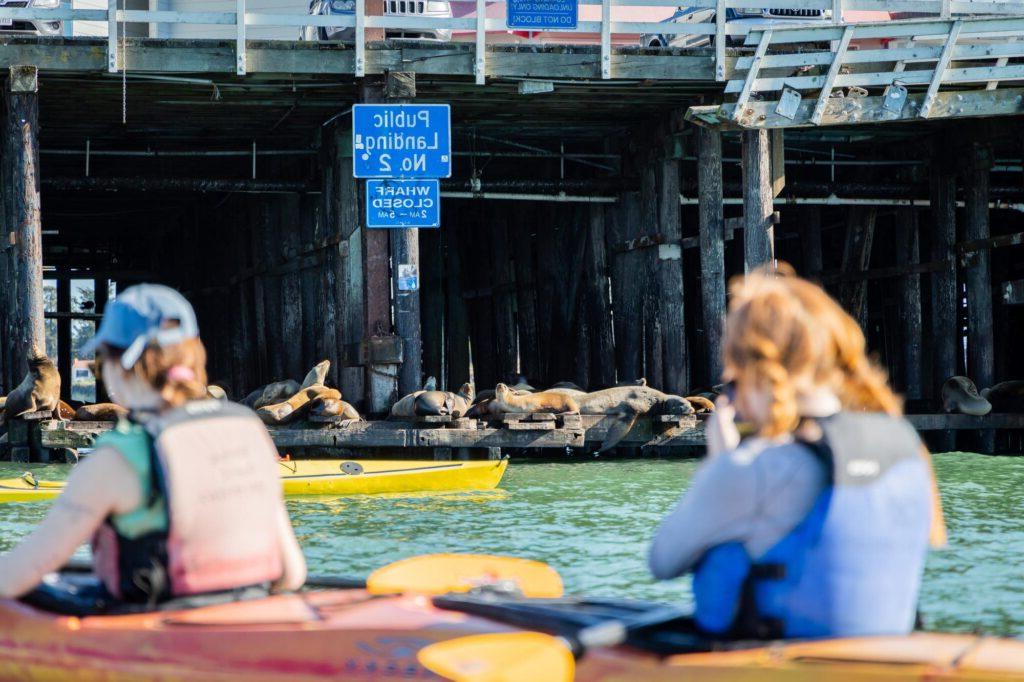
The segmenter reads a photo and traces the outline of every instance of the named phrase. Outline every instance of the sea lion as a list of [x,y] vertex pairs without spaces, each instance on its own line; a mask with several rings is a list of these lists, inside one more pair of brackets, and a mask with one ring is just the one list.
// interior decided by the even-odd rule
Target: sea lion
[[220,400],[229,400],[226,391],[218,385],[212,384],[207,386],[207,394],[209,398]]
[[74,419],[76,410],[63,400],[59,400],[57,411],[60,419],[66,421]]
[[430,416],[434,415],[441,416],[449,415],[455,417],[463,417],[469,410],[475,396],[475,391],[472,383],[464,383],[458,392],[454,392],[430,390],[423,391],[418,394],[413,402],[413,412],[415,416]]
[[557,382],[546,390],[567,389],[582,392],[587,392],[582,387],[572,382],[566,381]]
[[75,412],[74,417],[75,421],[93,421],[116,422],[128,416],[128,410],[120,405],[108,402],[88,405],[84,405]]
[[980,395],[973,381],[963,376],[953,376],[946,380],[942,387],[941,392],[943,411],[950,413],[957,412],[970,415],[981,416],[988,414],[992,409],[992,404]]
[[685,400],[693,406],[696,414],[702,414],[714,412],[714,405],[713,401],[702,395],[696,395],[692,396],[686,396]]
[[508,413],[519,414],[579,412],[579,406],[573,397],[555,392],[546,391],[535,393],[521,393],[504,384],[498,384],[495,390],[495,397],[491,404],[490,409],[493,414],[504,414]]
[[345,420],[358,421],[362,421],[361,417],[354,407],[350,404],[340,399],[327,398],[317,402],[310,410],[310,414],[320,417],[337,417]]
[[61,384],[61,378],[55,364],[39,348],[34,346],[29,357],[29,370],[21,384],[8,395],[4,408],[4,420],[8,421],[27,413],[39,411],[49,411],[57,413]]
[[277,425],[292,422],[305,415],[318,402],[329,399],[340,400],[342,395],[338,390],[319,386],[312,386],[300,390],[287,400],[279,403],[263,406],[256,410],[257,414],[266,425]]
[[301,389],[299,383],[293,380],[289,379],[288,380],[278,381],[270,383],[258,390],[258,394],[250,405],[247,401],[254,396],[252,394],[248,395],[243,403],[257,410],[264,406],[276,404],[286,400],[298,393]]
[[1019,413],[1024,412],[1024,380],[1008,380],[982,390],[980,395],[991,404],[993,412],[1002,413]]
[[325,359],[313,367],[305,376],[300,386],[300,390],[317,385],[324,385],[331,366],[330,359]]
[[694,407],[683,397],[664,393],[644,385],[634,385],[607,389],[590,393],[578,400],[581,414],[598,415],[607,415],[617,418],[609,429],[598,452],[604,452],[614,447],[631,431],[639,416],[646,414],[662,414],[685,415],[694,414]]

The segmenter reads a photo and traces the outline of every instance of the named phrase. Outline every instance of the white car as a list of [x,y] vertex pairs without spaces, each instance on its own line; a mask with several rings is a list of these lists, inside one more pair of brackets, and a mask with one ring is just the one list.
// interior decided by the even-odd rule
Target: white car
[[[828,9],[750,8],[727,8],[726,20],[731,26],[741,25],[748,31],[773,27],[819,24],[832,21],[832,11]],[[714,35],[683,34],[643,34],[640,38],[640,46],[653,48],[670,47],[700,47],[713,45]],[[691,8],[680,6],[674,15],[666,20],[675,23],[715,23],[716,11],[711,8]],[[887,11],[865,10],[844,10],[842,18],[845,23],[892,21],[892,14]],[[883,39],[855,39],[851,45],[855,49],[872,49],[886,46]],[[727,46],[744,45],[745,35],[727,35]]]
[[[400,16],[442,18],[452,18],[452,9],[448,0],[383,0],[385,16]],[[422,28],[394,29],[385,29],[385,39],[402,39],[429,40],[447,42],[451,40],[451,30]],[[318,27],[306,26],[302,31],[301,39],[310,40],[354,42],[354,27],[340,28]],[[311,15],[355,15],[355,0],[312,0],[309,9]]]
[[[11,33],[28,34],[44,36],[58,36],[63,34],[63,21],[0,19],[0,33]],[[41,9],[57,9],[60,5],[60,0],[0,0],[0,8],[20,8],[31,7]]]

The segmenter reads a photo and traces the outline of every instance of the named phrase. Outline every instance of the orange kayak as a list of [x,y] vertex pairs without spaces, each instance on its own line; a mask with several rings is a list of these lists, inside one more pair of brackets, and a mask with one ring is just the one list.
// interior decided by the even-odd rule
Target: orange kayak
[[[56,616],[15,601],[0,600],[0,680],[116,680],[205,681],[439,679],[417,662],[417,652],[428,644],[468,635],[517,631],[509,619],[476,615],[448,604],[451,599],[422,596],[372,596],[363,589],[314,591],[177,611],[81,617]],[[907,636],[818,641],[668,655],[656,645],[646,649],[632,640],[630,646],[588,651],[576,665],[576,679],[631,682],[637,680],[867,680],[871,679],[982,680],[1024,679],[1024,642],[970,635],[920,633]],[[575,607],[570,600],[519,600],[512,604],[537,604],[541,611],[562,609],[569,620],[590,608],[596,613],[639,602],[606,602],[595,607]],[[553,623],[538,614],[534,627],[542,629]]]

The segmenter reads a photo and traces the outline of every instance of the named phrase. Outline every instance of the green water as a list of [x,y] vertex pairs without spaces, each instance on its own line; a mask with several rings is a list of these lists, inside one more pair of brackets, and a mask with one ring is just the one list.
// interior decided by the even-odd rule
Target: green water
[[[698,463],[686,460],[577,461],[570,463],[512,463],[500,489],[486,493],[401,497],[386,496],[289,500],[288,506],[312,573],[358,575],[390,561],[415,554],[444,551],[481,552],[518,555],[546,561],[558,569],[571,592],[689,602],[685,580],[656,584],[647,575],[644,560],[647,542],[656,524],[685,488]],[[982,630],[1003,635],[1024,636],[1024,458],[990,457],[965,453],[947,453],[934,458],[950,534],[950,548],[931,554],[922,592],[922,609],[929,627],[962,631]],[[0,509],[0,550],[8,549],[43,517],[45,505],[3,505]],[[59,467],[39,467],[38,477],[59,478],[67,471]],[[19,474],[25,467],[0,464],[0,478]]]

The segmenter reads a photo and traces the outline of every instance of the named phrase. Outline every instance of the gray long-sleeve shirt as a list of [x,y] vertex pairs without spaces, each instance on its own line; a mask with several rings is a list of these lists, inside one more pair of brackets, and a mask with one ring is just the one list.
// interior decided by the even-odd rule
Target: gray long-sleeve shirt
[[753,561],[758,559],[806,517],[827,481],[826,470],[807,447],[794,443],[782,444],[757,438],[745,441],[733,450],[710,457],[701,464],[683,498],[661,523],[649,551],[649,569],[658,580],[671,579],[689,572],[709,549],[724,542],[742,542]]

